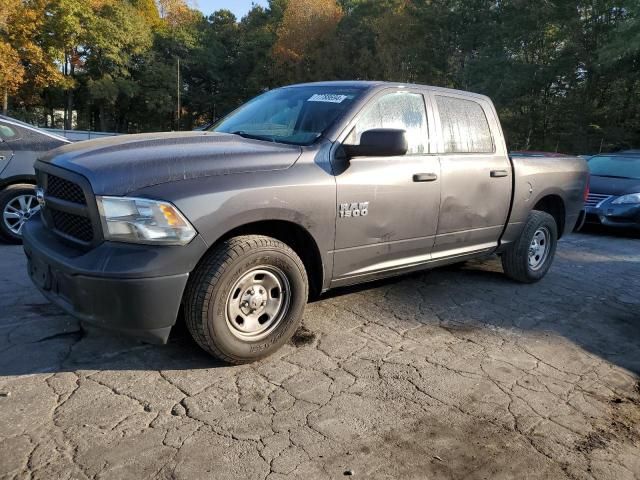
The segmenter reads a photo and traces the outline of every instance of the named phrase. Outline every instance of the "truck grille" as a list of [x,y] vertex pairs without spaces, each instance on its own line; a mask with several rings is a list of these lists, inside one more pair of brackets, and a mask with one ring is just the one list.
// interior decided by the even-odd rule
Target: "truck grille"
[[42,218],[46,227],[67,241],[82,247],[89,247],[96,244],[101,236],[97,207],[93,199],[93,193],[88,182],[77,174],[50,166],[45,166],[37,169],[38,184],[43,190],[45,203],[42,209]]
[[612,197],[611,196],[611,195],[600,194],[594,193],[589,193],[589,194],[586,201],[585,202],[585,206],[588,207],[596,207],[600,205],[602,203]]
[[54,197],[67,201],[83,205],[86,205],[86,199],[81,187],[74,183],[54,175],[48,175],[47,180],[47,188],[46,190],[48,195]]
[[53,224],[55,229],[67,235],[87,243],[93,241],[93,227],[89,218],[78,215],[71,214],[58,210],[50,209],[51,216],[53,220]]

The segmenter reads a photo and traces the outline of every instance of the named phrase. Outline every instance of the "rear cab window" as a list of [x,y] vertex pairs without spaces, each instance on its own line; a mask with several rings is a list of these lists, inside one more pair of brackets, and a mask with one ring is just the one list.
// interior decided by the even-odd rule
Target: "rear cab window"
[[436,94],[435,98],[439,113],[444,147],[444,153],[454,153],[458,154],[471,153],[480,153],[491,154],[495,152],[495,145],[487,117],[481,104],[472,100]]

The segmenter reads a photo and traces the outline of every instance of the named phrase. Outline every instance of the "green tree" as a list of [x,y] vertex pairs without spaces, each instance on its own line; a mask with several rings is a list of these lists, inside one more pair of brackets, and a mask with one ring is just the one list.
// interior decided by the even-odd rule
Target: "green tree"
[[99,6],[88,27],[86,42],[87,59],[85,64],[89,97],[92,103],[97,106],[99,127],[102,131],[113,127],[118,131],[127,131],[126,115],[129,110],[131,101],[140,90],[133,76],[135,71],[139,69],[144,55],[152,46],[152,29],[150,23],[139,15],[135,7],[129,2],[114,2]]
[[84,0],[53,0],[48,6],[46,29],[52,33],[52,47],[58,51],[62,61],[62,73],[66,76],[63,86],[65,91],[64,126],[67,130],[72,128],[72,113],[74,109],[74,90],[77,86],[76,78],[76,70],[82,68],[86,58],[85,45],[88,29],[94,20],[91,5]]

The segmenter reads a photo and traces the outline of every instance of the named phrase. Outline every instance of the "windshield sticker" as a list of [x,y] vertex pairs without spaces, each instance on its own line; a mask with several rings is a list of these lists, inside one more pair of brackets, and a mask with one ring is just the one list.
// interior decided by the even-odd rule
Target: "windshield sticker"
[[314,102],[337,103],[341,103],[350,97],[346,95],[330,94],[315,94],[307,100],[310,102]]

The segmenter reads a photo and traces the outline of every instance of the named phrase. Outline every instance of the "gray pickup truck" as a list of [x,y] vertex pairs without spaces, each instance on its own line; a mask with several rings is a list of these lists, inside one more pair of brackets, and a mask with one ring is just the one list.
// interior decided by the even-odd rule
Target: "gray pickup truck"
[[245,363],[269,355],[290,339],[300,324],[307,299],[329,289],[493,254],[500,254],[506,275],[520,282],[540,281],[552,263],[558,238],[571,231],[579,218],[588,186],[587,164],[580,158],[509,158],[496,111],[487,96],[426,86],[373,82],[325,82],[284,87],[260,95],[203,132],[142,134],[83,142],[54,150],[35,163],[41,212],[24,227],[24,247],[33,281],[49,299],[83,321],[163,344],[181,311],[192,336],[204,350],[230,363]]

